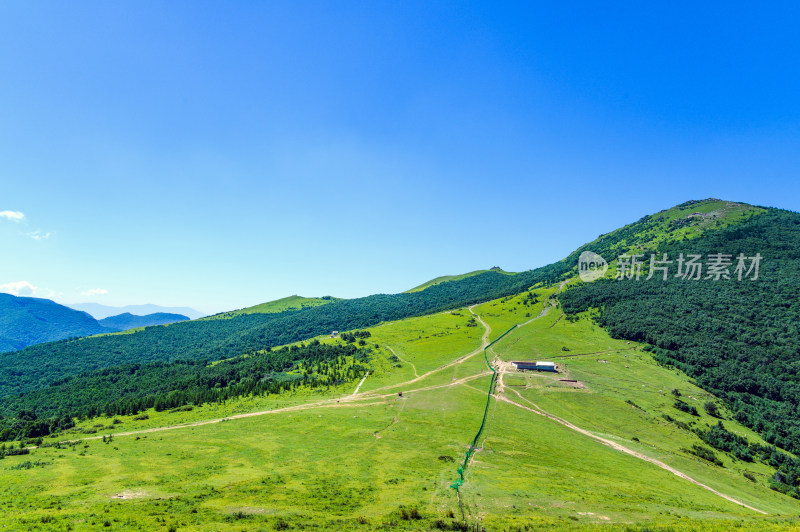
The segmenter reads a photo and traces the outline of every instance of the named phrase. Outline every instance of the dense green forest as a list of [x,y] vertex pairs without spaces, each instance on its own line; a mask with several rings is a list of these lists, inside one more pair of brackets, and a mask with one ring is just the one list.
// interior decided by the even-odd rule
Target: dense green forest
[[332,345],[320,344],[316,339],[309,343],[237,357],[215,364],[199,361],[158,362],[149,364],[126,364],[64,378],[43,389],[16,396],[7,397],[0,407],[0,442],[44,436],[74,425],[73,418],[91,417],[103,414],[110,416],[138,413],[149,408],[162,410],[221,401],[240,396],[276,394],[296,386],[318,387],[334,385],[360,378],[367,372],[371,347],[357,347],[355,340],[369,337],[369,331],[355,331],[345,342]]
[[[699,385],[723,399],[737,420],[760,433],[769,443],[797,454],[800,450],[800,295],[800,214],[785,211],[771,210],[734,226],[706,233],[697,239],[662,244],[657,249],[641,251],[648,258],[651,251],[675,260],[682,253],[707,255],[719,253],[763,257],[758,279],[744,278],[687,280],[669,275],[666,281],[658,274],[649,280],[606,280],[580,285],[561,294],[560,300],[566,313],[575,313],[592,308],[601,308],[597,321],[615,337],[648,343],[656,360],[666,365],[677,367],[695,379]],[[782,453],[783,458],[773,458],[771,452],[769,459],[781,467],[775,482],[793,489],[798,487],[800,468],[794,460]],[[747,442],[738,442],[739,453],[746,455]],[[764,455],[766,451],[755,449],[756,453]]]
[[357,299],[336,301],[321,306],[270,314],[245,314],[218,320],[210,319],[176,323],[167,326],[149,327],[137,332],[67,340],[34,346],[20,351],[0,354],[0,397],[43,388],[55,380],[85,372],[123,364],[142,364],[180,360],[220,360],[329,333],[333,330],[348,330],[367,327],[383,322],[432,313],[492,299],[519,292],[536,283],[553,281],[568,270],[564,264],[557,264],[515,275],[506,275],[491,271],[461,280],[439,284],[420,292],[389,295],[380,294]]

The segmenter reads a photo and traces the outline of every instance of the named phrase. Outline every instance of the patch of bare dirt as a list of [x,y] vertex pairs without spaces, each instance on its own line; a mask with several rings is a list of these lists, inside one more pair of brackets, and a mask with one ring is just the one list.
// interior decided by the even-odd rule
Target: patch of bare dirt
[[121,500],[125,500],[143,498],[147,496],[147,493],[144,491],[140,491],[126,490],[116,494],[111,497],[112,499]]
[[586,385],[580,381],[569,379],[559,379],[559,381],[562,386],[580,389],[586,388]]

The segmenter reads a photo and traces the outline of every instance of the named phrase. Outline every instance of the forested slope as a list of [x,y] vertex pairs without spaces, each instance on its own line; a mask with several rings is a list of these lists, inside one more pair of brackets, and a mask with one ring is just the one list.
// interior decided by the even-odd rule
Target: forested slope
[[[731,279],[706,279],[707,271],[697,280],[675,278],[673,271],[665,281],[660,274],[646,281],[646,271],[640,280],[603,280],[578,286],[562,294],[560,300],[566,312],[573,313],[596,307],[602,309],[597,321],[615,337],[645,342],[652,344],[655,357],[664,364],[673,365],[695,378],[699,385],[724,399],[737,420],[761,433],[767,441],[795,453],[800,453],[800,280],[800,214],[786,211],[771,210],[734,226],[706,233],[698,238],[684,242],[667,242],[657,246],[658,257],[665,253],[675,261],[681,253],[707,256],[719,253],[732,255]],[[740,281],[733,271],[739,252],[748,257],[762,255],[757,281],[751,274]]]
[[[358,346],[353,342],[330,345],[322,344],[315,340],[307,344],[230,359],[213,365],[203,361],[158,362],[149,364],[126,364],[61,379],[46,388],[6,398],[0,405],[0,441],[40,437],[71,426],[73,418],[86,416],[136,414],[145,409],[154,408],[158,411],[190,404],[195,405],[221,401],[249,394],[260,395],[280,392],[298,385],[314,388],[321,386],[335,385],[361,377],[366,373],[371,347],[361,340]],[[369,332],[357,331],[358,338],[369,337]]]
[[538,282],[554,280],[567,270],[563,265],[554,265],[511,276],[491,271],[464,279],[436,285],[420,292],[389,295],[382,294],[349,300],[334,301],[317,307],[266,314],[242,314],[226,319],[189,321],[154,327],[130,333],[113,334],[39,345],[20,351],[0,355],[0,397],[45,387],[55,379],[116,365],[181,360],[220,360],[270,347],[282,345],[338,330],[344,331],[371,326],[381,322],[438,312],[519,292]]

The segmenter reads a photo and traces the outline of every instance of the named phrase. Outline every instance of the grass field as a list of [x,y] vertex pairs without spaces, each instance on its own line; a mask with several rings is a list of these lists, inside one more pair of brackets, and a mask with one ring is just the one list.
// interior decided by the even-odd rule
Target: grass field
[[[432,286],[445,282],[456,281],[490,271],[491,270],[477,270],[462,274],[441,276],[433,279],[406,291],[405,293],[411,293],[421,291]],[[513,275],[513,273],[504,271],[500,269],[494,269],[494,271],[498,271],[502,273]]]
[[[0,461],[0,530],[267,530],[280,529],[357,530],[423,530],[451,528],[462,520],[455,491],[449,487],[458,477],[456,469],[480,425],[490,380],[481,347],[518,323],[523,324],[494,344],[488,353],[502,376],[490,404],[488,420],[460,491],[467,522],[479,522],[489,530],[621,529],[626,530],[777,530],[798,528],[799,502],[767,488],[768,465],[737,461],[717,451],[724,467],[714,465],[682,450],[700,442],[696,435],[663,417],[700,427],[718,421],[703,413],[696,418],[673,408],[673,388],[689,403],[715,400],[681,374],[657,365],[639,345],[613,340],[587,316],[570,322],[550,298],[557,288],[535,289],[538,302],[526,305],[522,295],[475,306],[476,319],[468,308],[371,327],[371,372],[354,396],[359,381],[316,391],[300,389],[278,396],[252,397],[175,412],[147,412],[147,420],[126,417],[86,419],[66,438],[97,438],[34,450],[28,455],[7,457]],[[603,444],[600,438],[672,467],[708,487],[766,513],[748,509],[645,460]],[[546,374],[512,371],[506,361],[540,359],[556,361],[562,373]],[[726,427],[755,441],[759,438],[722,412]]]
[[298,310],[303,308],[319,306],[337,300],[337,298],[312,298],[294,295],[284,298],[229,312],[220,313],[203,319],[224,319],[243,314],[264,314],[277,313],[289,310]]

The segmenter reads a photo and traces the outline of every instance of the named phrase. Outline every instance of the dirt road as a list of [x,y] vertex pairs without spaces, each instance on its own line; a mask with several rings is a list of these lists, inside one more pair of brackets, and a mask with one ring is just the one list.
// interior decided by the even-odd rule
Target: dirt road
[[367,373],[360,381],[352,395],[352,396],[356,396],[357,395],[360,388],[366,379],[369,375],[369,373]]
[[761,514],[767,515],[768,513],[753,507],[739,500],[720,492],[661,461],[633,450],[613,441],[594,434],[584,429],[582,429],[563,419],[548,413],[529,401],[523,397],[516,390],[512,390],[523,401],[529,403],[531,407],[526,406],[511,400],[505,396],[499,396],[498,399],[520,408],[545,417],[558,423],[574,431],[589,437],[606,446],[648,462],[677,476],[709,491],[722,498]]

